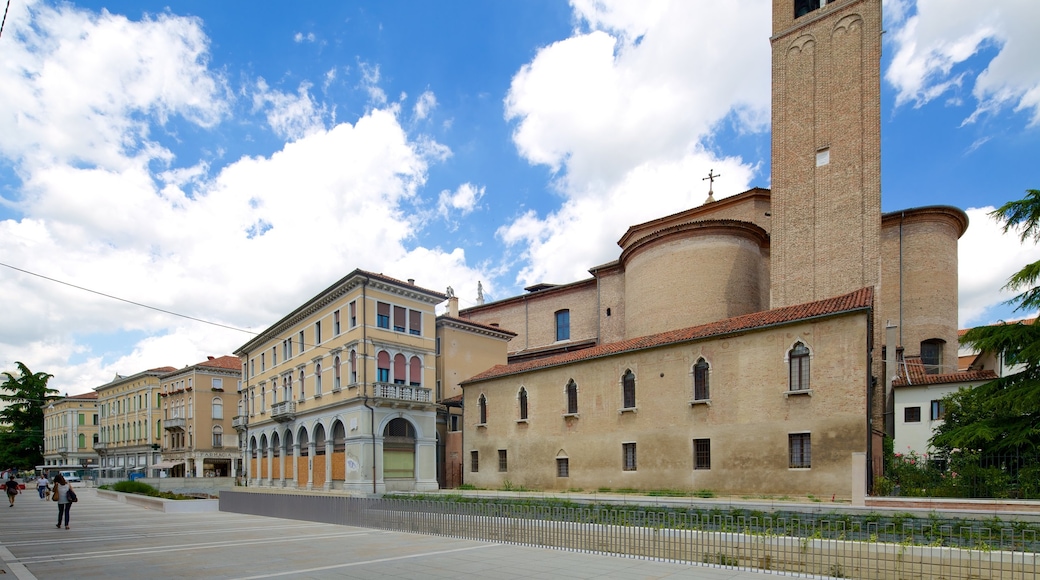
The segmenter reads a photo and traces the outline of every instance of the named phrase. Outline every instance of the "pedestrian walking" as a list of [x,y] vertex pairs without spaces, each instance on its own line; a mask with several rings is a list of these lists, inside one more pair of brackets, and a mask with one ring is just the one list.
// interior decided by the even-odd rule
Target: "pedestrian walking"
[[55,476],[53,484],[52,499],[58,503],[58,522],[55,528],[61,528],[63,517],[64,521],[65,529],[69,529],[69,520],[72,500],[70,495],[74,494],[71,486],[60,473]]
[[41,500],[47,500],[47,492],[50,491],[50,483],[46,476],[47,475],[41,475],[37,480],[37,486],[39,494]]
[[19,484],[15,479],[15,475],[11,473],[8,478],[8,480],[4,483],[9,501],[9,507],[14,507],[15,497],[20,493]]

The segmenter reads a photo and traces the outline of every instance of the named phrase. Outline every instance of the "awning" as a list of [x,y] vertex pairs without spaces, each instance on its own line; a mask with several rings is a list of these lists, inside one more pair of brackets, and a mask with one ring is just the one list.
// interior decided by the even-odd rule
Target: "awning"
[[169,469],[174,467],[186,463],[183,461],[167,461],[154,464],[149,468],[158,469]]

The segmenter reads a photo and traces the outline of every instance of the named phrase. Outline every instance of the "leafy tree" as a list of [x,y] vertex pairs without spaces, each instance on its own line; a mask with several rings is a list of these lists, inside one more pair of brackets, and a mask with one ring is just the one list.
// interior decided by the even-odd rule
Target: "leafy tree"
[[[964,389],[945,398],[946,416],[930,442],[939,450],[949,452],[956,448],[980,450],[982,454],[1036,453],[1040,444],[1040,325],[1017,322],[972,328],[962,337],[961,343],[980,351],[989,351],[1002,355],[1007,365],[1022,365],[1022,370],[972,389]],[[1040,241],[1040,190],[1030,189],[1023,199],[1009,202],[989,214],[1003,225],[1004,234],[1014,229],[1023,241]],[[1040,309],[1040,260],[1025,266],[1011,277],[1004,288],[1018,294],[1006,303],[1016,306],[1015,311],[1035,311]]]
[[28,469],[43,463],[44,430],[44,409],[47,403],[57,398],[57,391],[46,386],[52,375],[41,372],[33,373],[21,362],[15,362],[21,374],[17,378],[9,372],[1,373],[6,379],[0,386],[0,401],[4,401],[7,405],[0,413],[0,420],[5,426],[0,432],[0,466]]

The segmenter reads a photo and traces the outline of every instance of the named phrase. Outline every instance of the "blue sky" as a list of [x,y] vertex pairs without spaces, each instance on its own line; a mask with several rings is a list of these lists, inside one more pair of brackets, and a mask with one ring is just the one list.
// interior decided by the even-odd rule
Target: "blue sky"
[[[770,3],[689,1],[357,2],[55,2],[12,0],[0,45],[0,261],[0,367],[12,370],[15,360],[56,375],[51,385],[74,394],[148,367],[185,365],[231,352],[250,335],[106,298],[24,272],[246,331],[261,330],[357,266],[441,290],[451,284],[465,306],[474,304],[478,280],[490,300],[511,296],[534,282],[571,282],[618,256],[617,240],[629,225],[699,205],[706,198],[708,169],[723,175],[714,185],[717,198],[769,183]],[[967,210],[973,222],[960,244],[961,326],[1012,317],[1000,288],[1008,275],[1040,252],[1000,233],[984,212],[1039,185],[1040,43],[1028,26],[1040,20],[1040,4],[1027,0],[886,0],[882,96],[883,210],[947,203]]]

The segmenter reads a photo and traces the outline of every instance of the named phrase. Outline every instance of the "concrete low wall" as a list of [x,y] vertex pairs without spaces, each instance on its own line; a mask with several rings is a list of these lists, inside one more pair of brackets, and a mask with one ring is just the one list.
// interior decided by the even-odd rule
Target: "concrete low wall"
[[100,498],[138,506],[148,509],[168,513],[206,513],[219,511],[219,500],[215,499],[181,500],[173,500],[153,497],[136,494],[130,494],[108,490],[98,489],[96,495]]
[[[141,478],[136,480],[163,491],[168,491],[188,495],[219,495],[219,490],[231,489],[235,488],[235,478],[228,477],[214,478],[181,478]],[[106,478],[98,481],[98,485],[108,485],[127,480],[124,478]]]

